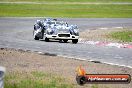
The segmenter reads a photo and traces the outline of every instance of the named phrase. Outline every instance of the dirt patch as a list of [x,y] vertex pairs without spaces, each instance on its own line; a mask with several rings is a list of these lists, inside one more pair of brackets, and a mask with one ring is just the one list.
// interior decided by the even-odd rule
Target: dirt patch
[[[76,80],[75,81],[76,74],[75,70],[77,66],[82,65],[86,71],[87,73],[94,74],[110,74],[108,73],[117,74],[128,74],[132,75],[132,69],[124,67],[115,66],[104,64],[91,62],[75,60],[73,59],[66,58],[55,56],[50,56],[42,55],[32,52],[26,52],[22,50],[20,51],[19,49],[19,51],[11,49],[1,49],[0,52],[0,66],[4,66],[6,67],[7,73],[9,73],[13,71],[23,71],[29,73],[27,72],[36,71],[43,71],[43,72],[56,74],[62,76],[70,81],[69,82],[69,83],[75,85],[75,88],[94,88],[93,85],[95,84],[87,84],[83,86],[81,86],[77,85]],[[99,87],[96,88],[130,88],[132,85],[132,83],[128,84],[99,84],[95,85]]]
[[120,40],[116,40],[111,37],[110,35],[112,32],[116,32],[128,30],[130,29],[122,28],[115,28],[111,29],[113,28],[109,28],[107,29],[101,29],[91,30],[87,30],[80,33],[80,38],[81,38],[87,41],[96,41],[109,42],[122,42]]

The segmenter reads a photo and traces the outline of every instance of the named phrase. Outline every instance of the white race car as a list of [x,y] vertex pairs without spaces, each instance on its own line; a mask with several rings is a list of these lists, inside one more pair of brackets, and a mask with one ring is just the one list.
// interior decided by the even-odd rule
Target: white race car
[[79,38],[79,30],[77,26],[75,25],[71,25],[69,26],[66,22],[58,21],[55,19],[44,19],[43,21],[37,20],[37,21],[34,26],[34,32],[33,30],[34,39],[36,40],[43,39],[48,42],[50,40],[48,39],[63,40],[63,42],[67,42],[68,40],[72,40],[73,43],[77,43]]

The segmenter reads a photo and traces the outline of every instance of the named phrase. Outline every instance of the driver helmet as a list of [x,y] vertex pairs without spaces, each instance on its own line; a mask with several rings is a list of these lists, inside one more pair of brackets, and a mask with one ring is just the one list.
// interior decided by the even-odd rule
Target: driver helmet
[[42,26],[42,21],[38,20],[37,21],[36,23],[40,26]]

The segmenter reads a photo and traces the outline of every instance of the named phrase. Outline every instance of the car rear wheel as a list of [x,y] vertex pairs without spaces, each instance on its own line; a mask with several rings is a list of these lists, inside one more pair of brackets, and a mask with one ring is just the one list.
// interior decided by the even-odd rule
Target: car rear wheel
[[66,39],[64,39],[63,42],[66,43],[69,41]]
[[76,44],[78,41],[78,39],[75,39],[71,41],[73,42],[71,43]]
[[49,38],[46,37],[45,40],[47,42],[49,42]]
[[35,36],[34,40],[35,38],[35,40],[39,40],[39,37]]

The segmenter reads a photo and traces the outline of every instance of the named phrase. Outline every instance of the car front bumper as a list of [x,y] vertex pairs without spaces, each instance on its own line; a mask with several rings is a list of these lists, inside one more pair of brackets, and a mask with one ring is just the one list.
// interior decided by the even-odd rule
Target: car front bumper
[[79,39],[79,36],[77,36],[69,34],[63,34],[51,35],[46,34],[46,38],[58,40],[62,40],[65,39],[70,40]]

